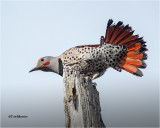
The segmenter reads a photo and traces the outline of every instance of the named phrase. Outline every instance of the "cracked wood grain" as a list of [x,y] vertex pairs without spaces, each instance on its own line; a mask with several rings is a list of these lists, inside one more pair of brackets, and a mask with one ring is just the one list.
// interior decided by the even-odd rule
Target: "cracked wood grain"
[[63,78],[65,90],[64,104],[65,110],[65,123],[66,127],[105,127],[105,125],[103,122],[101,114],[101,110],[99,98],[99,93],[96,88],[96,83],[92,83],[92,81],[89,77],[85,77],[77,71],[75,71],[66,67],[64,69],[64,73]]

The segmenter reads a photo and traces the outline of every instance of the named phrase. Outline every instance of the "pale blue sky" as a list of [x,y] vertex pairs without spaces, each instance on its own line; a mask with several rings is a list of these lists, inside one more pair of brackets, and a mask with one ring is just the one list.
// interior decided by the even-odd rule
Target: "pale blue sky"
[[[47,56],[57,56],[59,55],[69,48],[79,45],[88,44],[94,44],[99,43],[100,36],[104,35],[108,19],[112,18],[116,24],[120,20],[129,25],[135,30],[135,34],[143,36],[145,41],[147,41],[148,52],[147,68],[143,70],[144,77],[140,78],[123,71],[120,73],[112,69],[108,69],[104,76],[94,81],[98,84],[97,88],[100,94],[103,120],[107,126],[156,126],[158,122],[158,74],[159,64],[158,47],[159,21],[158,17],[159,13],[158,6],[158,1],[84,1],[80,1],[76,2],[72,1],[22,1],[3,1],[2,2],[1,18],[2,34],[1,44],[2,48],[1,50],[2,70],[1,76],[2,92],[2,122],[4,126],[64,126],[64,112],[63,99],[64,93],[63,80],[60,76],[53,73],[46,73],[38,71],[31,73],[27,72],[34,67],[40,57]],[[12,120],[7,117],[10,114],[18,114],[30,116],[22,121],[23,120]]]

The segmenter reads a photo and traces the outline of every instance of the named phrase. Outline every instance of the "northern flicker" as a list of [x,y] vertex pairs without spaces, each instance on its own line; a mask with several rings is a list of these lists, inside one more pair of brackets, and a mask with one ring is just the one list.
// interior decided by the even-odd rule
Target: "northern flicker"
[[143,61],[147,59],[147,54],[144,52],[148,50],[147,49],[145,43],[141,37],[140,39],[138,35],[133,35],[134,31],[132,29],[129,25],[123,25],[123,22],[119,21],[117,24],[113,24],[113,20],[111,18],[108,22],[105,37],[101,36],[100,43],[101,44],[88,45],[84,45],[78,46],[71,48],[60,55],[61,56],[55,57],[47,56],[39,59],[36,67],[31,70],[30,72],[38,70],[53,72],[54,72],[62,76],[63,74],[63,68],[67,66],[68,66],[74,70],[79,71],[80,73],[90,77],[93,79],[97,78],[103,75],[107,68],[111,67],[115,69],[120,72],[121,72],[122,69],[128,72],[141,77],[143,75],[140,69],[138,68],[146,68],[146,63]]

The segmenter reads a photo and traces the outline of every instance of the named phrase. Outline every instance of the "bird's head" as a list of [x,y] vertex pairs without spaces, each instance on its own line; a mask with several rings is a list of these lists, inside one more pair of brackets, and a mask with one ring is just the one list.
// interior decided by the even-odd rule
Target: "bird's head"
[[52,59],[55,57],[48,56],[47,57],[43,57],[38,60],[36,67],[29,71],[30,72],[31,72],[39,70],[46,71],[47,72],[48,71],[52,71],[51,67],[52,63]]
[[30,72],[36,71],[39,70],[46,72],[54,72],[60,75],[64,74],[63,73],[63,66],[61,61],[60,58],[56,57],[46,56],[47,57],[43,57],[38,60],[36,67],[29,71]]

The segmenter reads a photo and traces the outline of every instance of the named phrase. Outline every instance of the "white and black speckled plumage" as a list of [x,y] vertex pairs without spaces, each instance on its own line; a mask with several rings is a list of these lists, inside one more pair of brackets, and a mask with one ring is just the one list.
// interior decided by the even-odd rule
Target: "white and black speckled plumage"
[[121,58],[125,56],[127,49],[124,45],[113,44],[105,43],[104,45],[97,47],[91,47],[87,45],[85,46],[80,46],[74,47],[64,52],[60,57],[62,61],[62,63],[66,66],[70,66],[75,70],[79,71],[82,73],[87,75],[88,76],[93,76],[98,73],[104,73],[107,68],[110,67],[116,68],[118,63],[121,59]]

